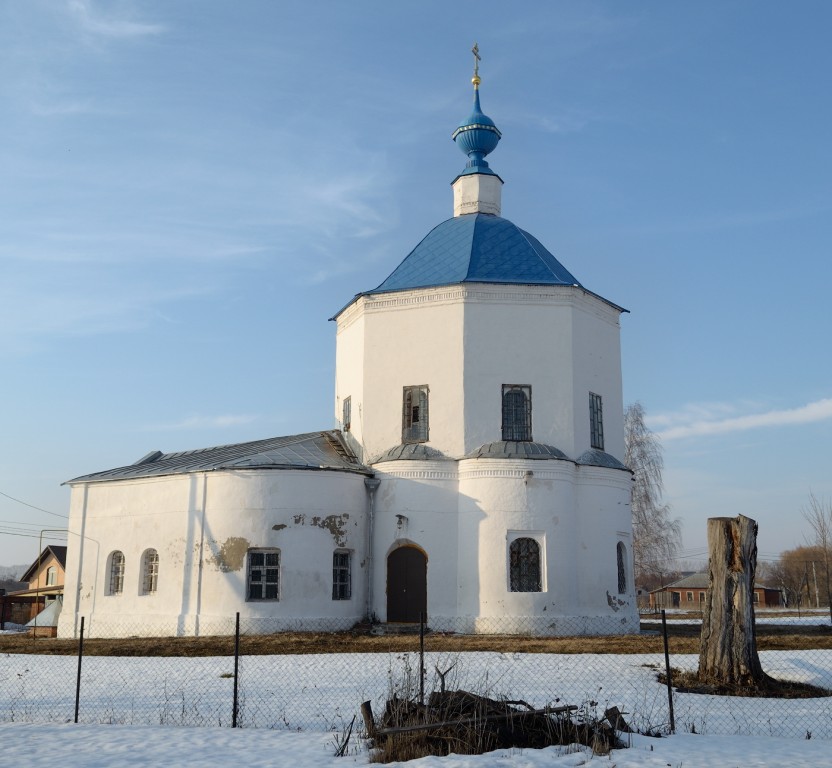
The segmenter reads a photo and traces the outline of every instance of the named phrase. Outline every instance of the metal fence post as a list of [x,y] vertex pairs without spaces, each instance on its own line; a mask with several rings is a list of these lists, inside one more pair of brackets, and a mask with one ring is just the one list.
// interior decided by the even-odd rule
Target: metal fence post
[[420,704],[424,705],[424,683],[426,674],[424,660],[424,645],[425,623],[425,614],[422,610],[420,613],[420,658],[419,664],[420,682]]
[[239,655],[240,633],[240,613],[236,612],[236,618],[235,631],[234,664],[233,697],[232,728],[236,728],[238,719],[238,691],[239,669]]
[[76,689],[75,702],[74,721],[77,725],[79,717],[80,691],[82,665],[85,617],[81,616],[78,655]]
[[666,675],[666,681],[668,697],[670,726],[671,734],[675,733],[675,721],[673,703],[673,695],[670,663],[669,658],[669,650],[667,629],[666,616],[666,611],[662,608],[662,631],[663,635]]

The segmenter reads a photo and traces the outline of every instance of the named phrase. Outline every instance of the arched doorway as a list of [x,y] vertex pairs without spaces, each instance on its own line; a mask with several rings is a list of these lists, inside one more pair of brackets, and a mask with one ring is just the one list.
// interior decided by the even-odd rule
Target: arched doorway
[[421,612],[426,613],[426,582],[427,556],[415,546],[403,546],[392,551],[387,557],[387,621],[406,623],[419,622]]

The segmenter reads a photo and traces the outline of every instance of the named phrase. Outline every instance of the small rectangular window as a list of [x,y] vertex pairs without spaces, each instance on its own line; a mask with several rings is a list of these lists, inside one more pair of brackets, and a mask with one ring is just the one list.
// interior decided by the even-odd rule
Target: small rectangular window
[[753,603],[759,603],[760,601],[760,597],[759,593],[755,591],[754,593],[753,591]]
[[693,600],[693,592],[687,592],[687,600],[688,602],[692,602]]
[[351,597],[351,552],[335,552],[333,555],[333,573],[332,596],[332,600],[349,600]]
[[502,389],[502,440],[507,441],[532,441],[531,403],[531,385],[507,385],[503,384]]
[[342,427],[343,431],[348,432],[350,431],[351,423],[351,397],[347,397],[343,400]]
[[248,600],[279,600],[279,577],[280,555],[279,550],[250,550],[248,554]]
[[700,591],[699,594],[699,600],[700,602],[704,602],[705,598],[705,592]]
[[428,426],[428,386],[408,386],[403,389],[403,406],[402,443],[408,443],[427,442],[429,433]]
[[591,432],[591,446],[593,449],[604,450],[603,418],[602,399],[600,395],[590,392],[589,397],[590,424]]

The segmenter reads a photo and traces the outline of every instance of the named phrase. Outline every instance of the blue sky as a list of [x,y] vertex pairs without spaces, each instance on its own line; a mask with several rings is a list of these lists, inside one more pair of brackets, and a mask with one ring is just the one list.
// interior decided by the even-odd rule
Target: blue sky
[[490,164],[504,178],[503,215],[537,236],[585,286],[632,311],[622,319],[624,401],[641,400],[665,448],[667,500],[684,523],[684,549],[691,557],[704,550],[706,517],[744,513],[759,520],[761,558],[802,543],[806,528],[799,514],[811,491],[832,501],[832,363],[827,292],[832,281],[832,103],[829,96],[831,6],[823,2],[667,2],[419,3],[10,0],[0,3],[0,493],[0,565],[33,561],[38,539],[15,535],[63,525],[63,520],[9,498],[64,516],[68,510],[67,478],[135,461],[150,450],[179,450],[332,427],[334,326],[326,320],[357,292],[377,286],[430,229],[453,213],[450,183],[465,163],[449,134],[470,109],[471,44],[480,42],[483,107],[504,133]]

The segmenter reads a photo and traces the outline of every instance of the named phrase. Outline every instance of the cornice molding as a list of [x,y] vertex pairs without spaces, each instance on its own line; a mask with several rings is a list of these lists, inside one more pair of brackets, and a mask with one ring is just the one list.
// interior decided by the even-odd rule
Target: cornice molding
[[361,315],[387,311],[405,310],[423,306],[438,306],[456,303],[491,303],[571,307],[577,310],[586,311],[614,325],[619,326],[619,311],[584,289],[576,286],[543,286],[470,283],[359,296],[337,319],[338,333],[347,328]]

